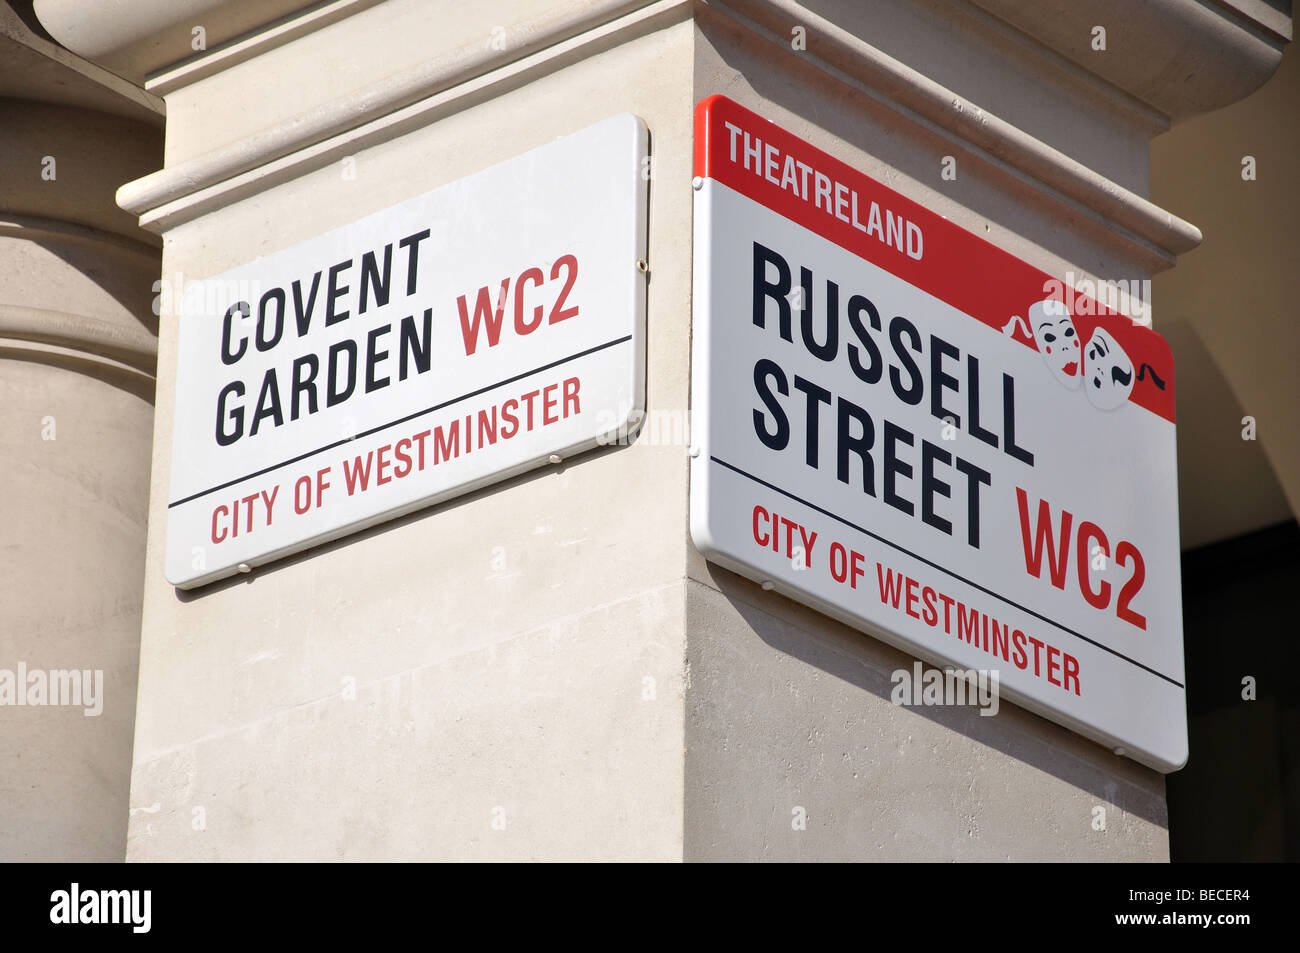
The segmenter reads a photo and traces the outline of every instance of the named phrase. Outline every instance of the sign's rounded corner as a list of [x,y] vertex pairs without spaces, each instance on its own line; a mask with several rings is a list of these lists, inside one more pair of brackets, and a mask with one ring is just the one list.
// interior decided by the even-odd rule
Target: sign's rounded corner
[[733,102],[723,94],[715,93],[707,96],[698,101],[695,108],[697,115],[706,114],[711,111],[714,107],[720,104]]
[[689,531],[692,542],[695,547],[706,560],[715,561],[722,551],[719,547],[707,519],[707,512],[703,512],[697,507],[692,507],[689,522]]
[[1176,755],[1170,758],[1167,762],[1168,766],[1162,772],[1169,775],[1180,771],[1184,769],[1188,763],[1190,756],[1190,748],[1188,736],[1184,734],[1180,739],[1180,746]]

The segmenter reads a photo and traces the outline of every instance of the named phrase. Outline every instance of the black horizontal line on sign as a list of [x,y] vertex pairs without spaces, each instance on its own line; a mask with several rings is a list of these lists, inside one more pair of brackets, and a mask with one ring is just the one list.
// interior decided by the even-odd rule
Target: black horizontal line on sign
[[243,475],[168,504],[169,509],[192,501],[242,482],[335,448],[475,397],[484,393],[614,346],[630,341],[632,336],[626,335],[621,337],[570,355],[458,396],[400,418],[371,428],[354,436],[341,439],[254,472]]
[[1119,652],[1006,597],[966,578],[889,540],[815,504],[758,477],[715,456],[710,455],[710,460],[766,488],[778,493],[881,543],[905,554],[967,585],[972,587],[1079,639],[1144,670],[1180,688],[1185,688],[1184,684]]

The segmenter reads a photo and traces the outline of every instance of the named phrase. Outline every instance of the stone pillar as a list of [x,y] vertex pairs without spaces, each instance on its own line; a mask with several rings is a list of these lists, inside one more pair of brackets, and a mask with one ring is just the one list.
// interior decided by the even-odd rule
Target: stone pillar
[[160,102],[55,45],[6,8],[0,10],[0,122],[7,146],[0,154],[0,521],[0,668],[14,674],[76,670],[76,693],[89,689],[94,699],[61,694],[55,707],[56,679],[38,706],[37,681],[20,688],[0,710],[0,860],[121,861],[125,856],[130,764],[134,724],[153,410],[156,325],[150,302],[159,267],[159,242],[114,205],[116,187],[157,164],[161,157]]
[[[1140,17],[1123,3],[1033,4],[987,0],[969,4],[887,2],[804,4],[784,0],[740,0],[710,5],[696,16],[695,99],[719,91],[1060,279],[1147,280],[1201,241],[1198,229],[1148,202],[1147,143],[1172,122],[1243,96],[1268,76],[1280,58],[1278,47],[1195,3],[1155,3]],[[973,708],[898,708],[890,702],[891,672],[912,667],[911,657],[705,562],[693,550],[688,561],[687,859],[988,860],[1165,860],[1169,857],[1164,777],[1013,705],[986,719]],[[1161,76],[1176,61],[1206,69],[1175,83]],[[1092,827],[1097,806],[1106,809],[1105,831]],[[949,156],[955,178],[940,175]]]
[[[897,709],[888,702],[889,673],[910,658],[706,563],[689,543],[687,442],[650,427],[633,445],[591,453],[199,590],[179,593],[162,576],[176,353],[176,315],[162,314],[129,859],[814,859],[1166,859],[1164,779],[1034,715],[1005,706],[998,719]],[[1275,66],[1277,49],[1225,8],[1178,0],[1143,5],[1014,3],[570,0],[449,5],[433,18],[418,0],[270,6],[248,2],[156,4],[139,0],[108,16],[67,0],[37,0],[42,21],[67,45],[140,81],[167,101],[167,164],[120,190],[119,203],[166,239],[163,272],[202,278],[311,237],[626,110],[647,122],[654,159],[650,196],[647,404],[651,422],[683,419],[689,409],[692,108],[705,95],[724,93],[1052,274],[1147,279],[1200,240],[1196,229],[1147,201],[1147,142],[1172,120],[1242,97]],[[1090,47],[1094,18],[1110,25],[1106,55]],[[1107,831],[1092,829],[1095,805],[1110,809]],[[940,179],[945,156],[957,160],[957,180]],[[202,26],[207,50],[186,45]]]

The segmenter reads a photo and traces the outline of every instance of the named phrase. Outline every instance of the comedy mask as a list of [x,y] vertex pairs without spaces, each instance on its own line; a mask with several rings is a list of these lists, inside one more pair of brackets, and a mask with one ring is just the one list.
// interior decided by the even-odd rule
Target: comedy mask
[[1047,299],[1030,306],[1028,313],[1028,323],[1038,349],[1053,374],[1061,384],[1072,390],[1079,387],[1082,379],[1080,373],[1081,356],[1078,337],[1069,309],[1059,300]]

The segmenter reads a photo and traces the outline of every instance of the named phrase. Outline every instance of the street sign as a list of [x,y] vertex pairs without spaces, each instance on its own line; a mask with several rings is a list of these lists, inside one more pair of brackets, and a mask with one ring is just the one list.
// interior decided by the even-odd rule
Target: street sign
[[1172,358],[1162,337],[965,230],[730,100],[714,95],[696,108],[691,536],[707,558],[942,667],[998,673],[1001,695],[1162,771],[1181,768],[1187,752],[1180,585]]
[[180,312],[166,563],[167,580],[188,589],[586,450],[611,438],[639,415],[643,402],[647,187],[645,125],[625,113],[453,183],[186,288]]

